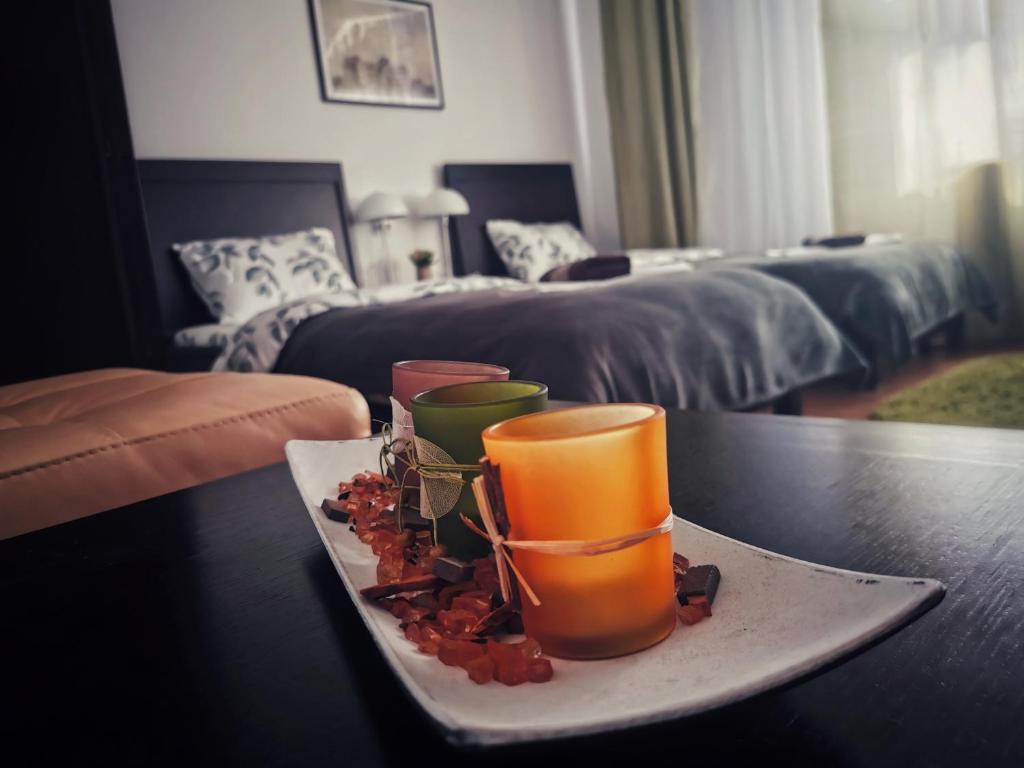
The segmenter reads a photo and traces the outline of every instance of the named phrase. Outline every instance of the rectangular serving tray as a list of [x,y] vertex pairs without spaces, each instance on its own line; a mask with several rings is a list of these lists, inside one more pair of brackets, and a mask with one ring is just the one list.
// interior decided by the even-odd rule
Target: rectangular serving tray
[[314,524],[344,584],[383,655],[415,701],[431,716],[448,740],[455,744],[485,746],[575,736],[688,716],[721,707],[786,684],[849,657],[880,638],[908,624],[942,600],[946,588],[933,579],[872,575],[807,563],[738,542],[676,518],[673,546],[694,564],[718,564],[723,576],[711,619],[694,626],[681,626],[661,644],[635,655],[600,661],[553,660],[556,675],[550,683],[507,687],[495,682],[478,687],[461,669],[448,667],[418,652],[404,637],[397,618],[363,600],[357,591],[376,582],[376,556],[343,524],[329,520],[319,508],[323,498],[337,496],[337,483],[378,465],[380,438],[335,442],[291,441],[285,446],[290,469]]

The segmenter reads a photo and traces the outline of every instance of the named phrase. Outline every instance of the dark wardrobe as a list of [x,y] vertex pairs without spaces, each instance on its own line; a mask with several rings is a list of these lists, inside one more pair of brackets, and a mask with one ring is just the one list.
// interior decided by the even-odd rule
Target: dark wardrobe
[[145,322],[146,307],[134,305],[132,297],[146,294],[133,288],[132,270],[126,268],[133,253],[147,245],[111,10],[107,0],[58,0],[45,3],[21,3],[7,28],[2,55],[6,107],[2,121],[7,155],[3,209],[4,269],[2,315],[4,345],[0,384],[96,367],[146,364],[150,357],[140,344],[140,325]]

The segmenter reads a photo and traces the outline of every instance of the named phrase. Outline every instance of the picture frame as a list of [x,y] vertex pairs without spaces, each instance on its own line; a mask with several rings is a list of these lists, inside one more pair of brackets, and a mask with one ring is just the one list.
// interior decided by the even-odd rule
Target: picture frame
[[322,98],[325,102],[428,109],[444,109],[444,99],[432,5],[418,0],[309,0]]

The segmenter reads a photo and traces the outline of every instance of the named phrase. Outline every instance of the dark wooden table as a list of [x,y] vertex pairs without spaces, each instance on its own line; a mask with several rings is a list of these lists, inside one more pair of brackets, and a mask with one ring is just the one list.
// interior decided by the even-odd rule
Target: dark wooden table
[[630,763],[717,765],[778,759],[800,765],[1023,765],[1024,745],[1024,433],[749,415],[704,415],[670,413],[671,503],[688,519],[738,539],[804,559],[865,571],[938,577],[950,588],[944,601],[919,621],[847,663],[793,687],[693,719],[608,735],[489,752],[487,758],[451,750],[406,697],[370,640],[315,533],[283,464],[0,543],[0,658],[3,664],[0,760],[5,764],[141,764],[505,765]]

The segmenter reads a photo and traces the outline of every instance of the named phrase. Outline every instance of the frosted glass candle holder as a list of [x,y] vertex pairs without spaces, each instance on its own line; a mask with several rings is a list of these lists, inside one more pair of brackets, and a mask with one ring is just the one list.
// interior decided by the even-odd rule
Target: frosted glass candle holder
[[408,360],[394,363],[392,367],[393,396],[406,410],[410,410],[412,397],[420,392],[441,386],[479,381],[508,380],[510,375],[509,369],[503,366],[482,363],[439,360]]
[[[481,433],[484,428],[508,418],[545,410],[548,391],[546,385],[527,381],[486,381],[435,388],[415,395],[411,403],[416,436],[428,440],[449,455],[456,464],[477,465],[484,454]],[[487,555],[491,546],[465,526],[459,514],[465,514],[481,525],[478,509],[470,485],[475,475],[466,472],[464,485],[454,508],[437,521],[438,541],[446,546],[452,554],[466,560]]]
[[[487,457],[499,466],[510,525],[509,540],[594,540],[627,535],[659,526],[669,513],[665,413],[659,406],[640,404],[612,404],[576,407],[516,418],[487,428],[482,435]],[[538,639],[546,653],[567,658],[600,658],[624,655],[650,646],[669,636],[676,624],[671,532],[666,532],[623,550],[592,556],[554,554],[514,550],[513,559],[542,603],[536,607],[522,594],[523,618],[527,634]]]

